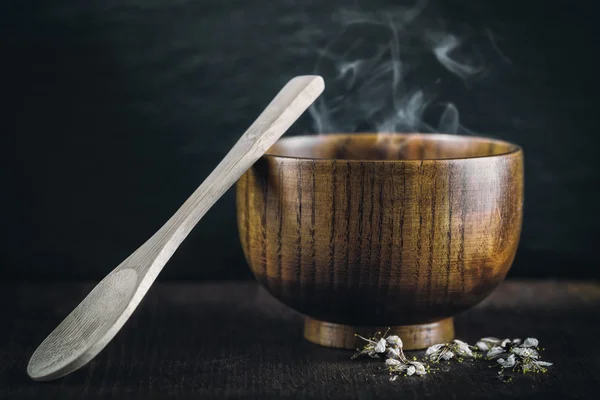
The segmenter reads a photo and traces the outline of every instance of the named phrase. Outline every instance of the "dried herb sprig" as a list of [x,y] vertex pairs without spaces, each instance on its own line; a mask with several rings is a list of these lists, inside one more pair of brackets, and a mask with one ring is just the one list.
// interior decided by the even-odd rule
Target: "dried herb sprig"
[[425,353],[425,358],[426,358],[435,363],[440,362],[440,360],[449,360],[454,358],[461,362],[462,362],[463,358],[477,358],[476,347],[470,345],[460,340],[456,339],[449,343],[443,343],[430,346]]
[[386,361],[386,365],[392,376],[391,376],[390,380],[396,380],[398,375],[411,376],[415,374],[418,375],[424,375],[427,373],[425,365],[417,361],[409,360],[401,361],[397,359],[393,358],[388,358]]
[[533,338],[529,338],[524,342],[520,339],[500,339],[493,337],[487,337],[481,339],[476,343],[476,347],[481,351],[486,353],[485,358],[489,360],[497,358],[504,353],[509,351],[514,347],[519,346],[530,347],[539,345],[537,339]]
[[[377,358],[385,353],[388,347],[388,344],[384,336],[389,332],[389,328],[382,336],[381,332],[377,332],[372,338],[366,338],[357,334],[354,335],[367,342],[363,347],[363,349],[357,349],[357,353],[352,356],[352,359],[362,356],[366,355],[372,358]],[[395,336],[400,341],[399,347],[402,348],[402,343],[399,337]]]
[[403,351],[403,341],[396,335],[385,336],[389,330],[381,336],[379,332],[373,338],[366,338],[356,335],[368,343],[362,349],[358,349],[356,354],[351,358],[356,358],[365,355],[374,358],[382,356],[386,357],[386,366],[391,376],[390,379],[392,381],[396,380],[400,375],[407,376],[417,375],[421,376],[426,374],[428,368],[422,363],[415,359],[409,360],[405,355]]
[[534,338],[528,338],[521,344],[512,346],[504,352],[498,355],[494,355],[497,359],[497,363],[499,364],[501,369],[499,372],[500,376],[504,374],[506,370],[510,370],[514,372],[519,372],[524,374],[529,373],[547,373],[547,367],[554,365],[552,363],[540,360],[540,355],[538,351],[538,340]]

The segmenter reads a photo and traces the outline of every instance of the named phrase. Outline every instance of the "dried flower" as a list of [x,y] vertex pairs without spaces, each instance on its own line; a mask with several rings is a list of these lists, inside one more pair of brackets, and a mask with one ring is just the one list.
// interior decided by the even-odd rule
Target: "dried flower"
[[386,339],[382,338],[378,339],[376,337],[369,339],[363,337],[359,335],[356,335],[368,343],[352,357],[353,359],[363,355],[366,355],[373,358],[377,358],[381,354],[386,352],[387,344]]
[[526,357],[515,356],[515,354],[512,354],[505,360],[501,358],[497,360],[501,367],[499,374],[503,374],[504,370],[509,368],[515,371],[520,372],[525,374],[529,372],[536,373],[543,373],[547,372],[547,367],[552,366],[552,363],[538,360],[532,358]]
[[376,353],[384,353],[386,349],[386,340],[382,338],[377,343],[374,350],[375,350]]
[[535,338],[528,338],[523,342],[524,343],[520,346],[525,348],[532,347],[537,348],[539,344],[539,341]]
[[455,357],[460,357],[475,358],[475,354],[472,350],[470,346],[466,343],[462,341],[456,339],[449,343],[437,344],[432,346],[427,349],[425,353],[425,357],[434,362],[438,362],[441,360],[449,360]]
[[496,361],[504,368],[513,368],[516,362],[515,356],[516,355],[512,354],[505,360],[502,358],[500,358]]
[[421,363],[417,361],[410,361],[409,363],[413,366],[415,367],[415,371],[417,375],[424,375],[427,373],[424,364]]
[[358,351],[353,358],[363,355],[367,355],[376,358],[381,354],[385,354],[387,358],[385,362],[387,367],[392,376],[390,379],[392,381],[396,380],[398,375],[402,374],[406,376],[419,375],[423,375],[427,373],[424,365],[415,358],[411,361],[404,355],[402,347],[403,343],[399,336],[393,335],[386,337],[377,338],[377,336],[369,339],[356,335],[367,342],[363,349]]
[[[532,372],[536,373],[545,372],[552,363],[540,360],[539,347],[539,341],[535,338],[528,338],[523,341],[519,339],[501,339],[493,337],[486,337],[479,340],[474,347],[462,341],[457,339],[449,343],[442,343],[431,346],[425,351],[425,358],[433,362],[456,359],[460,362],[464,358],[482,358],[482,352],[487,360],[495,360],[500,369],[499,375],[508,383],[513,379],[503,375],[504,371],[509,370],[524,373]],[[389,329],[382,336],[379,331],[373,338],[367,338],[357,335],[366,342],[365,346],[355,354],[352,358],[364,355],[375,358],[386,357],[385,364],[391,375],[390,381],[395,381],[401,374],[405,376],[424,375],[431,369],[414,357],[410,361],[403,352],[403,343],[400,337],[394,335],[386,336]]]
[[390,358],[388,360],[387,358],[385,362],[387,366],[397,366],[402,364],[399,360]]
[[458,356],[465,357],[473,358],[475,357],[473,351],[472,353],[471,347],[466,343],[457,339],[456,339],[454,340],[453,341],[455,350],[454,351]]
[[[537,373],[542,373],[547,372],[547,367],[551,366],[552,363],[539,360],[540,355],[536,349],[540,341],[535,338],[528,338],[523,342],[514,340],[504,346],[497,346],[491,349],[488,353],[487,358],[497,358],[497,362],[501,368],[500,375],[502,375],[507,368],[517,372],[526,373],[530,372]],[[506,358],[498,356],[508,354]],[[492,356],[489,355],[492,351]]]
[[475,345],[480,351],[488,351],[492,348],[499,345],[502,342],[501,339],[496,338],[492,337],[481,338]]
[[401,339],[396,335],[391,335],[386,338],[387,343],[395,348],[401,348],[403,347],[403,343]]
[[425,366],[421,363],[417,361],[411,361],[407,360],[404,362],[394,359],[386,359],[386,366],[388,366],[389,371],[393,373],[403,373],[408,376],[417,375],[425,375],[426,371]]
[[[483,338],[478,341],[476,347],[483,351],[487,351],[486,358],[490,360],[495,359],[506,353],[510,352],[512,348],[523,347],[530,347],[534,344],[537,345],[538,341],[534,338],[528,338],[522,343],[521,339],[505,339],[501,340],[496,338]],[[492,347],[488,349],[485,347],[491,345]]]
[[506,347],[504,348],[511,346],[518,345],[521,343],[521,339],[516,338],[511,340],[511,339],[506,338],[508,339],[504,339],[500,345],[502,347]]
[[512,349],[511,348],[511,352],[521,357],[527,357],[535,359],[539,359],[539,355],[538,352],[534,349],[528,348],[516,347]]
[[400,348],[388,347],[387,350],[387,354],[388,358],[392,358],[399,359],[401,358]]
[[498,357],[506,352],[506,349],[500,346],[494,346],[487,352],[486,357],[488,359],[493,359]]

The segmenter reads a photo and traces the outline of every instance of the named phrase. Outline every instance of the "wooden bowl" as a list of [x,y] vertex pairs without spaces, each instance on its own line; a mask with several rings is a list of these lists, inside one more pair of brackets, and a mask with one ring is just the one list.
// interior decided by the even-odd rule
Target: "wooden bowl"
[[275,297],[306,316],[304,336],[310,341],[327,346],[355,349],[358,344],[355,333],[370,334],[388,327],[402,338],[406,349],[419,349],[454,338],[453,316],[481,302],[505,277],[514,259],[521,231],[523,198],[523,154],[521,148],[511,143],[485,138],[435,134],[331,134],[284,138],[276,143],[237,183],[237,220],[244,254],[256,279]]

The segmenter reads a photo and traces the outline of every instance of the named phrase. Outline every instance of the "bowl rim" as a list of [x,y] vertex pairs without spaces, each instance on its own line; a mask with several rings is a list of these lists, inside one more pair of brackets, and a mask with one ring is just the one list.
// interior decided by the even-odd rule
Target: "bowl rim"
[[[503,158],[514,155],[523,153],[521,146],[508,141],[477,135],[462,135],[439,133],[419,133],[401,132],[379,133],[360,132],[354,133],[338,133],[306,134],[289,136],[280,138],[262,157],[276,159],[306,160],[313,161],[334,161],[357,162],[364,162],[369,163],[373,162],[394,163],[421,163],[425,161],[436,162],[495,158]],[[349,159],[317,157],[294,156],[270,153],[271,149],[278,143],[285,141],[289,141],[315,139],[321,136],[335,136],[339,137],[360,136],[379,136],[395,136],[428,137],[443,141],[456,139],[468,141],[477,140],[493,143],[508,145],[511,149],[502,153],[477,156],[451,157],[443,158],[403,159],[392,160],[388,159],[383,160],[354,158]]]

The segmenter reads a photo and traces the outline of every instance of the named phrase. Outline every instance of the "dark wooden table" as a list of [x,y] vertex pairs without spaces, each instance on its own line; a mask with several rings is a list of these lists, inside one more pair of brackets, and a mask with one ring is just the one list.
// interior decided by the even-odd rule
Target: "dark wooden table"
[[597,398],[600,391],[600,284],[586,283],[508,281],[478,307],[458,317],[456,321],[457,337],[472,342],[483,336],[521,337],[535,336],[545,348],[544,358],[555,363],[548,374],[519,376],[510,383],[502,382],[486,363],[466,362],[454,365],[450,373],[444,364],[437,373],[389,382],[380,362],[349,360],[352,352],[323,348],[302,340],[302,318],[272,298],[253,282],[197,284],[158,283],[149,293],[130,321],[99,356],[78,372],[50,384],[30,381],[25,372],[27,360],[38,343],[60,322],[91,288],[91,284],[0,284],[0,303],[3,307],[0,334],[0,399],[73,399],[268,398],[360,399],[373,398],[413,399],[432,398],[448,399],[495,398]]

